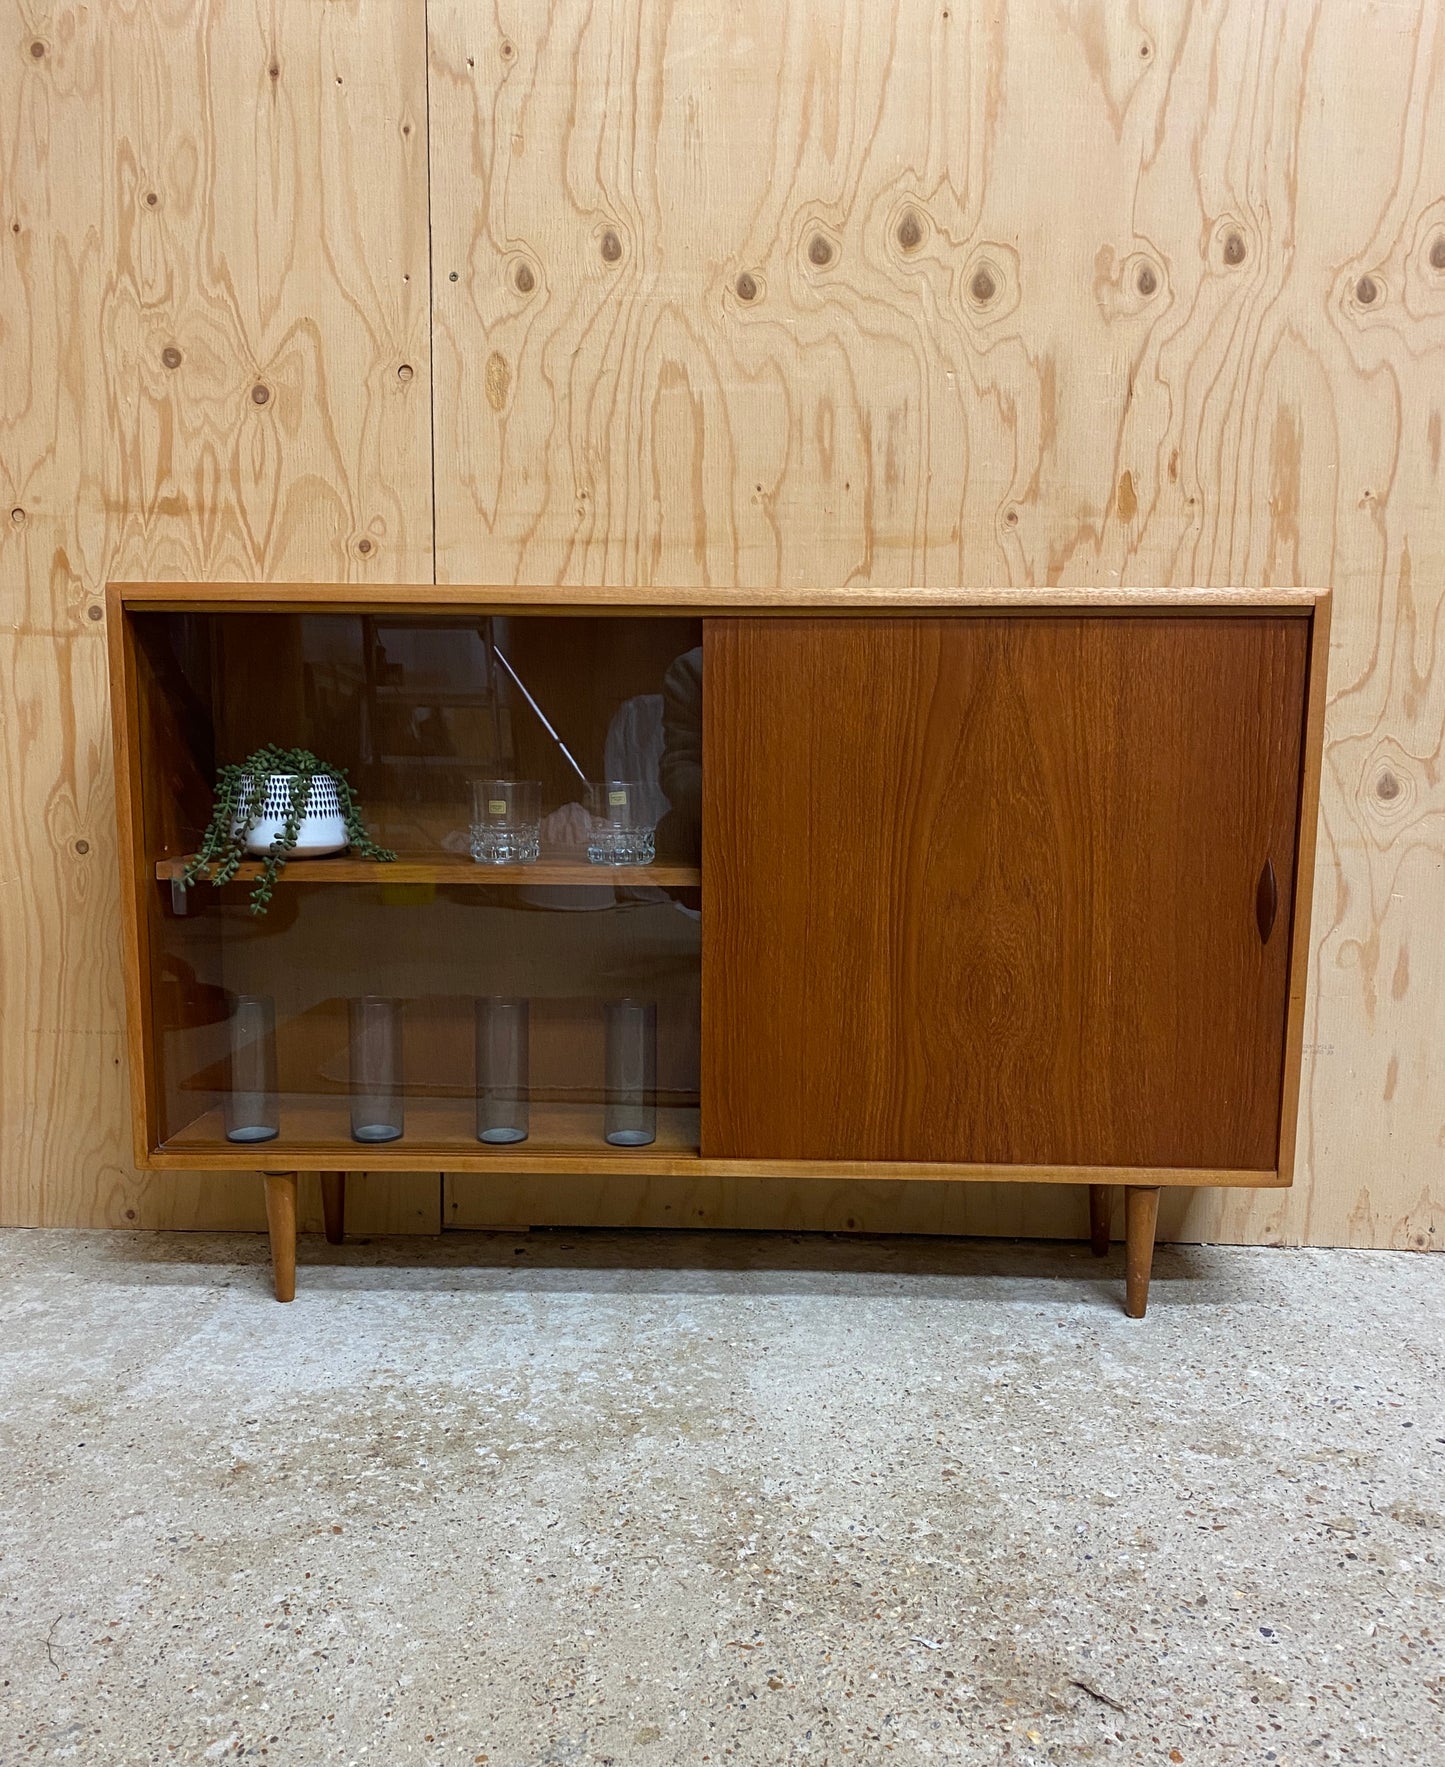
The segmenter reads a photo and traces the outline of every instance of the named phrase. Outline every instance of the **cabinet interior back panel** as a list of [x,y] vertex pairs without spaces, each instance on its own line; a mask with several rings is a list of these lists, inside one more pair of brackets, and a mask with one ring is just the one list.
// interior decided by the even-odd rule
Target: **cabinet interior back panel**
[[[1306,617],[716,618],[706,624],[702,1142],[708,1157],[1271,1169],[1276,1164],[1309,622]],[[1261,936],[1260,877],[1272,864],[1279,909],[1267,940]]]

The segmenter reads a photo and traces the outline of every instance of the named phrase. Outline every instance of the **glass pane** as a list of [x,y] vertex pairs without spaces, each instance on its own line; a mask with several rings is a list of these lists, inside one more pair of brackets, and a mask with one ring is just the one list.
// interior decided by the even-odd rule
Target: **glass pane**
[[[699,622],[667,618],[471,617],[151,613],[136,616],[145,832],[155,871],[148,923],[161,1143],[194,1152],[250,1143],[278,1163],[286,1149],[396,1144],[443,1165],[447,1154],[648,1147],[663,1153],[697,1148],[700,939],[701,670]],[[257,862],[224,887],[177,881],[209,821],[215,768],[265,744],[306,748],[348,773],[370,835],[399,854],[395,866],[359,859],[354,851],[291,861],[281,872],[264,914],[250,912]],[[509,1017],[477,1003],[513,1002]]]

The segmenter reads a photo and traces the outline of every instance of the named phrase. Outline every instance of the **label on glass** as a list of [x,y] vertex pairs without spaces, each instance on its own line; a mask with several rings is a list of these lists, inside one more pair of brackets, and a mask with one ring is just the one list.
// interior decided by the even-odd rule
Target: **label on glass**
[[488,814],[496,816],[506,815],[508,807],[505,800],[493,798],[488,800],[487,809]]
[[608,794],[608,802],[610,807],[624,807],[627,803],[627,794],[625,790],[612,789]]

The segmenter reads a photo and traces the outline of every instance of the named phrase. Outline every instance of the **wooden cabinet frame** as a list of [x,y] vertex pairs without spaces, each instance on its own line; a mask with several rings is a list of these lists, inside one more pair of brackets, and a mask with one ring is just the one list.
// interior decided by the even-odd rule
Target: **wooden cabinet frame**
[[[624,1173],[655,1176],[753,1176],[1078,1183],[1090,1186],[1094,1247],[1107,1242],[1107,1186],[1124,1185],[1129,1190],[1130,1312],[1143,1312],[1158,1188],[1165,1186],[1288,1186],[1294,1174],[1329,634],[1330,596],[1328,590],[1036,590],[841,589],[715,592],[704,589],[363,585],[111,584],[107,590],[135,1163],[145,1169],[258,1169],[258,1149],[224,1146],[208,1151],[167,1149],[160,1140],[149,918],[158,871],[146,841],[140,733],[144,687],[131,616],[148,612],[352,612],[445,616],[473,610],[505,614],[836,616],[929,614],[1030,616],[1060,612],[1231,615],[1292,613],[1310,620],[1293,891],[1289,909],[1288,991],[1277,1156],[1269,1170],[1130,1167],[1082,1167],[704,1158],[694,1151],[448,1150],[444,1167],[460,1173]],[[294,1174],[300,1170],[413,1170],[429,1161],[425,1143],[366,1148],[340,1142],[333,1146],[273,1147],[285,1170],[268,1176],[267,1192],[279,1295],[288,1296],[294,1282]],[[327,1182],[328,1231],[341,1232],[341,1189],[335,1176]]]

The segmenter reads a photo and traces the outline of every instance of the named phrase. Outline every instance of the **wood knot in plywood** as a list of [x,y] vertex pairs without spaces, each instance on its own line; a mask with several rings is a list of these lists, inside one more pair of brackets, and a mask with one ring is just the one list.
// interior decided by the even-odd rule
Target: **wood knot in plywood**
[[1382,838],[1393,839],[1399,830],[1413,823],[1419,812],[1419,787],[1416,770],[1409,755],[1392,742],[1388,744],[1365,764],[1357,791],[1357,801]]
[[507,359],[494,350],[487,359],[484,381],[487,400],[494,410],[500,412],[507,405],[511,380],[511,370]]
[[896,234],[899,245],[904,252],[914,252],[923,241],[923,227],[919,214],[910,206],[904,212],[897,225]]

